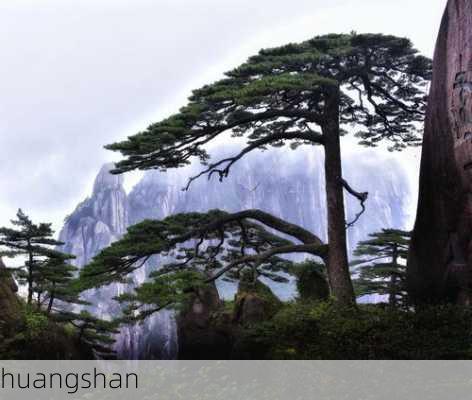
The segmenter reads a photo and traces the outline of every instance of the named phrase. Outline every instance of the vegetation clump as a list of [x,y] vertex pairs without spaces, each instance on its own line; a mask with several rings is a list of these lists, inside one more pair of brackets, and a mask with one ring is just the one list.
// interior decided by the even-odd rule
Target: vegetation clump
[[234,354],[235,358],[253,357],[267,359],[352,359],[400,359],[470,359],[472,355],[472,313],[469,308],[451,305],[432,307],[414,311],[387,308],[381,305],[361,305],[356,308],[344,307],[331,301],[310,303],[294,303],[286,305],[270,320],[248,328],[241,332],[241,341],[245,343],[244,348],[251,348],[254,353]]
[[[77,313],[69,311],[74,307],[86,306],[88,303],[80,299],[80,289],[77,283],[77,268],[69,263],[74,257],[57,250],[63,243],[53,238],[53,231],[48,223],[36,224],[20,209],[12,223],[13,227],[0,227],[0,256],[10,257],[22,262],[18,268],[5,268],[3,262],[0,263],[0,305],[4,306],[0,313],[0,358],[42,359],[57,358],[110,358],[114,354],[111,348],[114,341],[113,336],[116,331],[116,323],[101,320],[84,311]],[[27,294],[25,299],[20,298],[15,292],[17,288],[11,276],[15,276],[19,284],[26,286]]]

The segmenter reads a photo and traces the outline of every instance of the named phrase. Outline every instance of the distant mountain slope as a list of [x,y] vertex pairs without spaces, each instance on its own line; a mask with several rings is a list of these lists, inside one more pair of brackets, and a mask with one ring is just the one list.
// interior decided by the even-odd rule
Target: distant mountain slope
[[[76,266],[83,266],[100,250],[121,236],[127,226],[149,218],[159,219],[178,212],[201,211],[218,208],[230,211],[252,208],[259,208],[312,230],[322,237],[326,238],[326,216],[322,157],[319,151],[310,147],[303,147],[295,151],[276,149],[248,156],[237,164],[228,178],[221,183],[214,179],[209,181],[204,177],[194,182],[188,191],[182,191],[189,177],[202,167],[197,165],[165,172],[149,171],[127,196],[124,190],[122,177],[108,175],[109,166],[104,166],[97,177],[91,197],[81,203],[67,219],[59,237],[66,243],[64,251],[77,255]],[[410,196],[405,172],[395,160],[381,160],[370,153],[370,157],[346,158],[344,163],[345,177],[357,190],[370,192],[366,213],[348,233],[349,251],[353,250],[358,241],[366,238],[368,234],[384,227],[404,228],[407,220],[407,206]],[[122,358],[172,358],[176,355],[177,343],[175,322],[171,312],[163,311],[140,326],[124,328],[118,338],[117,349]],[[93,311],[105,317],[119,312],[119,308],[112,298],[127,289],[124,285],[114,284],[102,289],[89,292],[88,297],[95,304]],[[134,273],[133,278],[136,283],[142,283],[149,272],[157,267],[161,258],[157,257],[143,268]],[[288,298],[294,294],[293,285],[279,284],[272,287],[281,298]],[[347,213],[350,220],[359,210],[358,201],[346,195]],[[228,296],[234,288],[220,284],[220,289]]]

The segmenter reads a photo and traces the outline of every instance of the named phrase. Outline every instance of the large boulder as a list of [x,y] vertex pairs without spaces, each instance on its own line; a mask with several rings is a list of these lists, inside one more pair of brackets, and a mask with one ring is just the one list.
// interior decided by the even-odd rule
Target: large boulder
[[282,304],[280,300],[274,295],[270,288],[260,281],[248,281],[242,280],[239,284],[237,293],[235,297],[235,301],[233,315],[233,322],[242,326],[250,326],[270,319],[281,308]]
[[467,304],[471,303],[472,276],[472,2],[468,0],[449,0],[442,21],[434,57],[433,76],[426,120],[421,165],[418,210],[412,241],[408,267],[408,280],[411,297],[417,303],[437,303],[450,301]]
[[223,304],[219,296],[217,288],[214,284],[210,284],[203,287],[196,288],[190,299],[179,314],[177,319],[178,333],[178,358],[190,360],[193,359],[225,359],[229,358],[231,350],[231,333],[228,329],[229,323],[220,323],[221,316],[223,312]]
[[259,329],[264,330],[264,322],[270,321],[274,316],[282,307],[282,303],[273,293],[270,288],[258,279],[254,280],[252,274],[242,274],[238,287],[238,291],[235,297],[232,319],[233,329],[233,343],[231,357],[233,359],[265,359],[268,351],[267,344],[262,340],[264,336]]
[[195,289],[190,299],[177,318],[178,329],[179,359],[233,359],[249,358],[263,354],[264,349],[258,349],[258,344],[251,338],[246,337],[246,330],[272,318],[282,305],[280,301],[265,284],[259,281],[247,280],[243,278],[239,284],[234,304],[227,308],[221,300],[214,284]]

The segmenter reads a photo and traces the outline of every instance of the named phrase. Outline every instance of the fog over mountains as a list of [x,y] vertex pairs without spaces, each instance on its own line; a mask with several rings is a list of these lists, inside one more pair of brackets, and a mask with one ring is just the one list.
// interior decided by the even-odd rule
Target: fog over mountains
[[[322,153],[316,148],[304,146],[294,151],[283,148],[249,155],[234,166],[229,177],[221,183],[215,177],[210,181],[203,177],[192,184],[189,191],[181,191],[189,178],[202,168],[197,164],[168,172],[148,171],[128,195],[123,189],[123,176],[113,176],[108,173],[110,165],[104,165],[96,178],[92,195],[80,204],[66,220],[59,239],[66,243],[63,250],[76,256],[74,263],[79,267],[84,265],[103,248],[121,237],[128,226],[149,218],[160,219],[175,213],[190,211],[203,211],[218,208],[229,212],[252,208],[259,208],[313,231],[322,238],[326,238],[326,215]],[[366,238],[368,234],[382,228],[410,228],[408,211],[411,198],[406,172],[398,161],[381,159],[369,152],[369,157],[362,157],[362,152],[344,158],[344,176],[356,190],[370,192],[366,212],[348,234],[349,252],[353,251],[358,241]],[[148,319],[144,324],[123,328],[117,338],[116,349],[120,358],[175,358],[177,350],[176,326],[172,311],[166,310]],[[92,311],[103,317],[111,317],[119,312],[119,307],[111,298],[131,288],[121,284],[114,284],[101,289],[88,292],[87,299],[93,303]],[[142,283],[149,272],[158,267],[162,258],[156,257],[134,273],[132,279],[137,284]],[[275,293],[283,299],[290,299],[296,292],[291,284],[271,285]],[[360,208],[358,200],[346,195],[346,204],[348,219],[352,219]],[[219,289],[226,298],[233,295],[235,288],[220,282]],[[221,157],[226,151],[218,151]]]

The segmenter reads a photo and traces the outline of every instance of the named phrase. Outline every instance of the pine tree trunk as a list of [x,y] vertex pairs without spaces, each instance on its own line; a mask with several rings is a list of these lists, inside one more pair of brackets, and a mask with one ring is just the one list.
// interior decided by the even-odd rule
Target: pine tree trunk
[[339,91],[337,91],[331,97],[326,106],[328,117],[328,121],[323,127],[325,158],[325,171],[328,229],[328,243],[329,247],[328,262],[328,276],[331,290],[334,297],[339,303],[347,305],[355,304],[355,299],[354,292],[349,270],[346,241],[346,224],[343,193],[340,139],[339,116]]
[[50,313],[52,309],[53,304],[55,296],[54,295],[55,283],[53,283],[53,291],[51,291],[49,301],[48,303],[47,314],[51,314]]
[[389,306],[394,309],[397,305],[396,300],[396,292],[397,276],[394,274],[392,274],[390,279],[389,288]]
[[[392,274],[390,278],[389,291],[389,306],[392,308],[396,308],[396,299],[397,289],[396,291],[397,278],[396,274]],[[398,265],[398,250],[396,245],[395,244],[393,249],[392,256],[392,267],[396,269],[397,269]]]
[[27,304],[30,305],[32,304],[33,298],[33,254],[31,249],[31,245],[28,241],[29,264],[28,267],[28,279],[27,277],[28,285],[28,295]]

